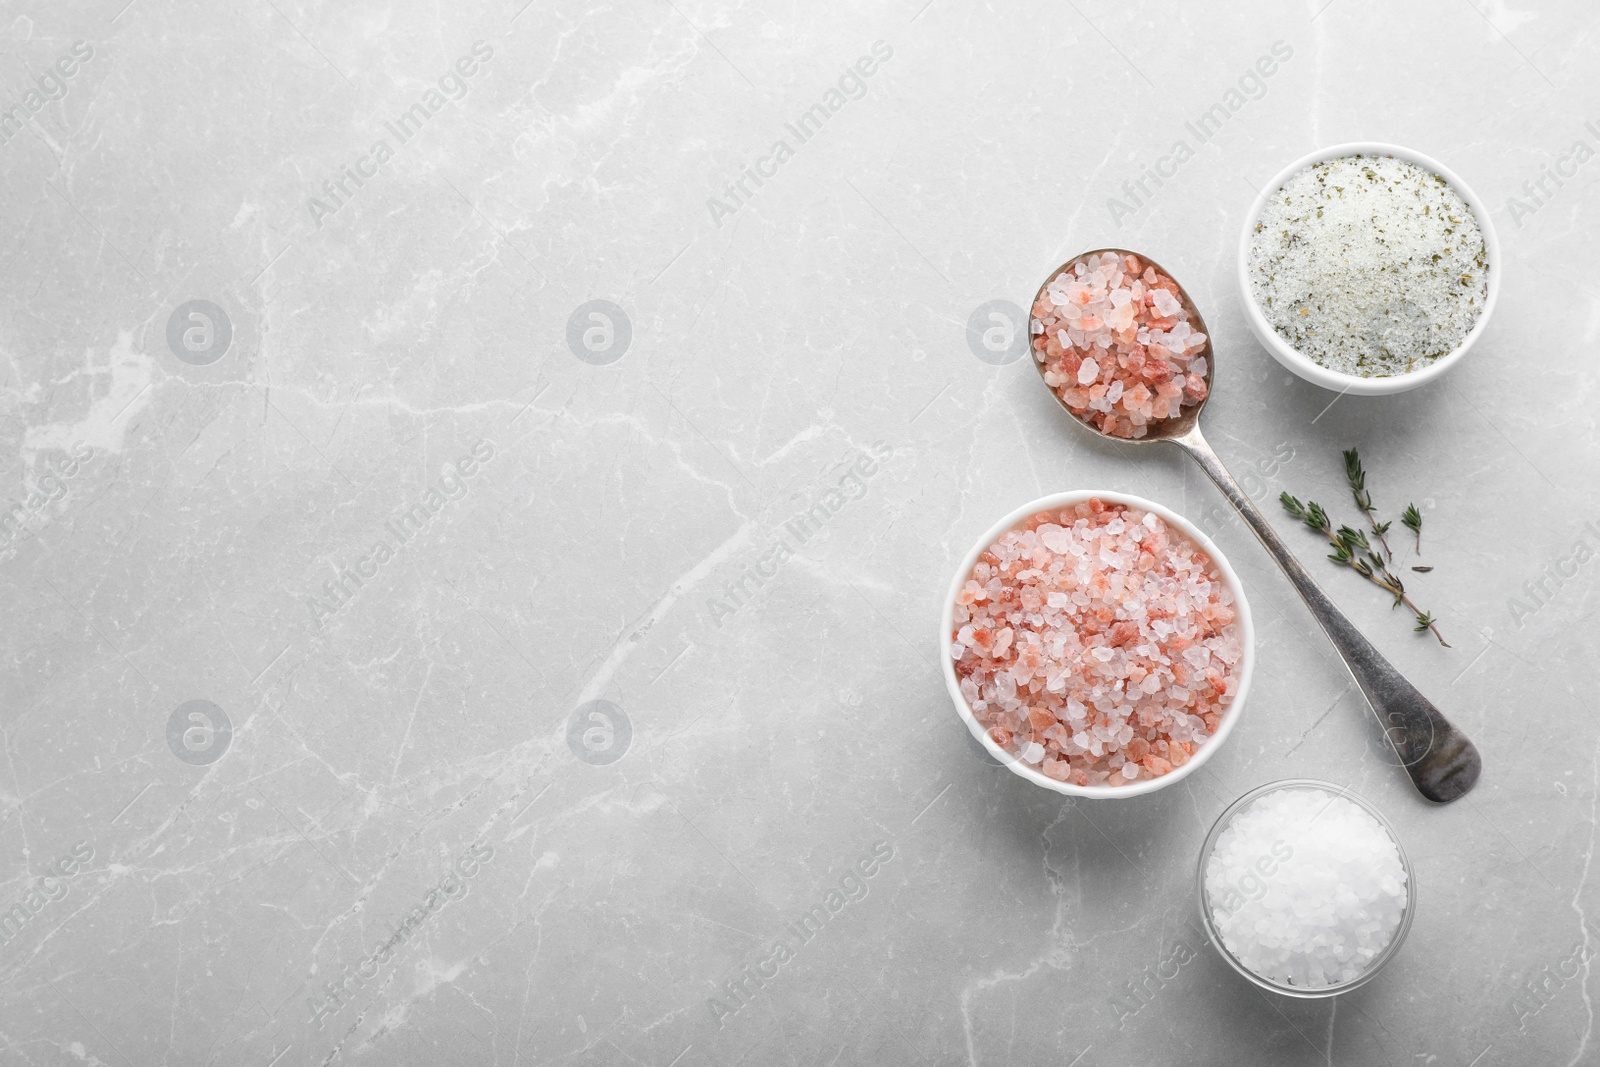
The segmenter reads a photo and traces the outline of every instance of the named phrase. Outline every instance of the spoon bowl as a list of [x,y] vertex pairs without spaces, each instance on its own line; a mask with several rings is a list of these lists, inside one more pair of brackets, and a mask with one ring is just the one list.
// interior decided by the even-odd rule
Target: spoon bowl
[[[1060,406],[1077,422],[1092,433],[1119,441],[1141,444],[1178,438],[1196,428],[1200,412],[1209,398],[1215,372],[1215,360],[1211,358],[1211,340],[1199,311],[1180,284],[1178,299],[1187,313],[1192,327],[1207,336],[1206,346],[1198,353],[1207,357],[1207,371],[1205,375],[1207,394],[1194,404],[1181,408],[1179,415],[1150,424],[1146,436],[1138,438],[1125,438],[1107,434],[1086,422],[1069,406],[1056,389],[1045,383],[1047,389]],[[1175,277],[1146,255],[1121,248],[1099,248],[1082,253],[1069,260],[1048,274],[1029,306],[1030,322],[1034,322],[1033,310],[1045,296],[1051,282],[1081,262],[1109,253],[1122,257],[1134,257],[1142,266],[1154,268],[1157,273],[1175,281]],[[1046,367],[1035,357],[1031,362],[1043,381]]]
[[1421,796],[1441,804],[1460,798],[1473,788],[1481,772],[1481,759],[1474,745],[1370,643],[1328,597],[1233,478],[1200,432],[1199,416],[1211,394],[1217,367],[1212,341],[1197,307],[1173,275],[1142,254],[1125,249],[1103,248],[1080,254],[1050,273],[1030,304],[1030,339],[1043,335],[1045,327],[1036,314],[1051,303],[1046,293],[1052,281],[1087,258],[1110,253],[1135,260],[1128,267],[1152,268],[1171,282],[1192,327],[1207,337],[1203,346],[1189,358],[1206,357],[1205,393],[1173,415],[1133,427],[1145,430],[1141,437],[1124,437],[1095,426],[1077,413],[1045,376],[1047,355],[1029,346],[1042,381],[1076,425],[1101,437],[1129,443],[1169,442],[1183,449],[1201,466],[1276,561],[1334,645],[1373,710],[1386,737]]

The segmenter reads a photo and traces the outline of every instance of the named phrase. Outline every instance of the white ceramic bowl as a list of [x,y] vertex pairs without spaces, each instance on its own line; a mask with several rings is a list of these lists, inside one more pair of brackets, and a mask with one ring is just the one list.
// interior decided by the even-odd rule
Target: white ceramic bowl
[[[1497,303],[1502,263],[1494,227],[1486,206],[1454,172],[1427,156],[1401,146],[1371,142],[1351,142],[1320,149],[1296,160],[1281,171],[1255,200],[1243,223],[1238,252],[1238,280],[1248,320],[1260,343],[1284,366],[1303,378],[1326,389],[1358,395],[1382,395],[1406,391],[1435,380],[1458,363],[1483,332]],[[1443,177],[1471,209],[1483,235],[1488,267],[1487,298],[1473,327],[1458,347],[1423,369],[1398,375],[1368,378],[1327,369],[1299,352],[1278,335],[1259,308],[1251,288],[1248,256],[1253,231],[1268,200],[1291,176],[1321,161],[1353,155],[1387,155],[1409,162]]]
[[[1157,791],[1180,782],[1211,758],[1231,734],[1241,716],[1248,693],[1255,658],[1253,622],[1241,582],[1217,546],[1191,522],[1155,502],[1133,495],[1103,490],[1078,490],[1038,498],[1003,517],[977,541],[958,566],[944,602],[940,623],[938,652],[947,688],[959,716],[977,741],[996,759],[1026,780],[1065,795],[1104,799],[1128,798]],[[1193,541],[1210,556],[1235,598],[1236,622],[1240,629],[1243,654],[1234,674],[1240,686],[1216,733],[1199,747],[1187,763],[1158,778],[1140,780],[1127,785],[1082,786],[1056,781],[1018,759],[990,739],[986,728],[976,720],[961,693],[950,650],[956,595],[969,577],[979,557],[1000,535],[1036,513],[1073,505],[1096,497],[1107,503],[1120,504],[1152,512]]]

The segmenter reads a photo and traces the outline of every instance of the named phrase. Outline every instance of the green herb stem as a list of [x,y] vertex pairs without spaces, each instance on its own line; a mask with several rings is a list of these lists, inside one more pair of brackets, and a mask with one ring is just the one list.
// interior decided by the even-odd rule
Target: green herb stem
[[1335,549],[1327,556],[1332,562],[1349,567],[1390,594],[1396,606],[1403,604],[1413,613],[1416,621],[1416,632],[1431,631],[1442,646],[1451,647],[1441,634],[1431,613],[1422,611],[1409,597],[1400,578],[1391,572],[1362,532],[1344,524],[1335,533],[1324,509],[1314,501],[1303,503],[1284,491],[1280,496],[1280,503],[1290,515],[1300,520],[1308,528],[1323,535]]
[[1393,551],[1388,544],[1384,535],[1391,526],[1390,522],[1378,523],[1370,495],[1364,485],[1364,473],[1357,450],[1353,448],[1343,452],[1347,478],[1356,506],[1362,511],[1390,562],[1394,559]]
[[1415,534],[1417,554],[1421,554],[1420,538],[1422,523],[1422,517],[1420,512],[1414,504],[1408,504],[1402,516],[1402,523]]

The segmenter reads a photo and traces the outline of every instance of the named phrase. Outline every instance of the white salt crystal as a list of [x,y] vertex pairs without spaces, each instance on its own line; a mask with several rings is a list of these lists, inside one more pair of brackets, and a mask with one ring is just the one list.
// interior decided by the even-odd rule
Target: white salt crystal
[[1071,544],[1070,534],[1063,528],[1054,524],[1045,524],[1040,526],[1037,532],[1039,539],[1044,546],[1053,552],[1063,554],[1067,552]]
[[1091,357],[1083,360],[1078,369],[1077,380],[1080,385],[1088,385],[1093,383],[1097,378],[1099,371],[1098,363]]

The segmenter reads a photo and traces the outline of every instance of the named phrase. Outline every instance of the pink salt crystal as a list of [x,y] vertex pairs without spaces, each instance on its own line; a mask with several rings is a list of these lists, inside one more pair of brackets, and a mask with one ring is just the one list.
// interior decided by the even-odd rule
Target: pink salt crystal
[[995,743],[1056,781],[1116,785],[1159,776],[1185,764],[1219,726],[1237,684],[1232,671],[1243,655],[1230,592],[1206,553],[1151,512],[1092,499],[1060,511],[1032,516],[987,547],[958,597],[950,649],[964,699]]
[[1151,424],[1174,416],[1207,396],[1206,335],[1193,329],[1175,282],[1130,254],[1119,258],[1109,253],[1076,262],[1051,281],[1033,309],[1033,346],[1047,382],[1074,413],[1104,433],[1125,437],[1146,437]]

